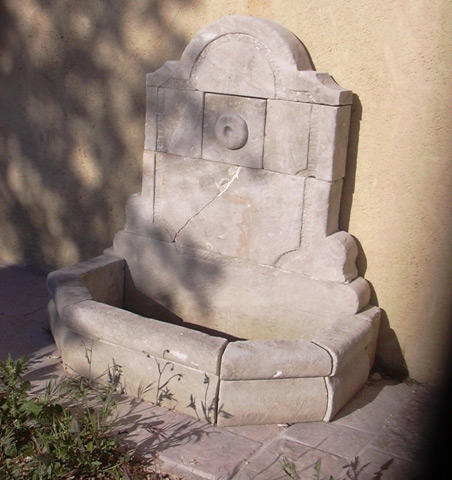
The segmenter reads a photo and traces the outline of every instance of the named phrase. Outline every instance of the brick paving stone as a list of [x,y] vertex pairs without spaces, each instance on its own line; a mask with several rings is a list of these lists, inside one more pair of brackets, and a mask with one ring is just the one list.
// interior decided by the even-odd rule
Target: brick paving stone
[[330,453],[348,459],[353,458],[356,454],[360,450],[374,438],[373,434],[350,428],[339,425],[316,422],[310,423],[302,423],[293,425],[285,432],[284,437],[317,449],[323,452]]

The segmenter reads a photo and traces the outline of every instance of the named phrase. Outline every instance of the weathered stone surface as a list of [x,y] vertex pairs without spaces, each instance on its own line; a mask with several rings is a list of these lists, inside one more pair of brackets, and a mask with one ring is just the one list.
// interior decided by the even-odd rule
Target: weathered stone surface
[[321,479],[324,474],[333,475],[336,480],[343,471],[343,467],[346,462],[344,458],[329,454],[302,444],[282,438],[268,444],[262,449],[245,464],[242,467],[237,475],[232,478],[235,480],[286,480],[291,477],[283,470],[284,459],[293,462],[300,479],[302,480],[316,478],[316,471],[315,467],[317,462],[321,462]]
[[394,380],[383,380],[368,384],[355,395],[339,412],[334,420],[334,424],[339,425],[355,430],[367,432],[375,435],[383,429],[387,418],[395,414],[400,411],[405,401],[413,395],[414,387],[404,383],[400,383]]
[[[155,213],[155,221],[158,225],[162,225],[171,235],[171,240],[195,217],[222,194],[237,171],[237,167],[219,163],[202,160],[163,154],[158,154],[156,164]],[[224,225],[220,220],[222,230]]]
[[[167,442],[168,446],[164,445],[163,449],[159,449],[159,458],[166,472],[171,472],[171,467],[175,468],[175,473],[188,480],[219,480],[231,478],[244,462],[262,445],[255,441],[212,427],[207,428],[201,424],[192,428],[184,435],[180,434],[181,426],[179,421],[179,427],[176,431],[176,435],[169,438],[180,438],[179,442]],[[195,442],[188,439],[196,437]]]
[[312,105],[312,122],[309,140],[309,168],[311,173],[318,179],[329,181],[333,181],[344,177],[348,140],[351,106],[333,107],[322,105]]
[[79,264],[61,269],[48,275],[47,286],[55,302],[57,310],[61,315],[66,306],[81,301],[95,299],[110,305],[122,307],[123,299],[124,271],[124,259],[112,254],[105,254]]
[[124,271],[125,263],[123,259],[117,258],[112,258],[104,255],[104,264],[98,268],[91,269],[81,275],[81,279],[88,289],[93,300],[116,307],[122,307],[123,303],[124,279]]
[[328,407],[323,420],[328,421],[332,420],[336,414],[352,397],[359,389],[363,387],[368,377],[370,366],[368,356],[366,352],[357,352],[354,357],[350,359],[340,371],[336,372],[334,376],[326,377],[326,385],[328,392]]
[[306,172],[308,167],[308,153],[309,141],[310,119],[312,106],[308,104],[293,102],[268,100],[267,105],[267,113],[265,131],[264,162],[264,169],[295,175]]
[[324,378],[290,378],[286,379],[232,381],[220,380],[219,403],[217,420],[218,426],[284,423],[290,423],[306,421],[318,421],[323,419],[327,405],[327,394]]
[[142,189],[141,194],[143,198],[151,205],[148,207],[153,209],[155,183],[156,155],[154,151],[143,151],[143,170]]
[[[372,352],[375,352],[375,348],[374,343],[380,317],[380,310],[376,307],[371,307],[364,312],[356,315],[339,318],[332,326],[313,338],[313,342],[328,351],[333,361],[332,375],[334,375],[358,355],[365,355],[371,364],[373,360]],[[369,348],[371,350],[371,354],[366,353]]]
[[100,381],[106,381],[108,377],[108,371],[112,372],[115,364],[120,368],[121,376],[121,385],[128,394],[169,408],[173,408],[212,423],[215,422],[215,408],[218,383],[218,377],[211,373],[185,366],[168,358],[155,355],[127,348],[124,344],[117,345],[85,335],[68,327],[58,314],[53,304],[49,308],[52,331],[63,361],[69,373],[73,375],[80,375]]
[[277,262],[277,266],[287,270],[302,273],[318,279],[343,283],[347,283],[358,277],[358,273],[356,265],[356,260],[358,253],[358,249],[354,238],[346,232],[341,231],[328,236],[322,240],[311,243],[308,247],[289,252],[281,257]]
[[115,251],[127,260],[136,288],[146,295],[164,305],[186,321],[229,333],[240,338],[255,339],[282,339],[311,338],[329,326],[340,317],[356,313],[368,303],[369,289],[367,282],[359,278],[349,284],[319,281],[302,275],[231,258],[221,258],[195,250],[178,252],[176,245],[126,233],[120,231],[114,239]]
[[145,129],[145,143],[144,147],[145,151],[148,150],[156,150],[157,132],[157,123],[158,101],[158,90],[156,87],[146,86],[146,106]]
[[[220,358],[226,344],[226,340],[176,325],[170,324],[153,319],[143,317],[130,312],[93,301],[85,301],[66,307],[62,318],[68,328],[90,338],[100,338],[104,341],[146,354],[151,354],[166,360],[218,375]],[[133,335],[129,335],[132,330]]]
[[160,88],[158,92],[158,118],[157,141],[157,150],[161,152],[165,152],[177,155],[184,155],[197,158],[201,156],[202,129],[203,107],[203,96],[202,92],[167,88]]
[[303,218],[301,242],[301,248],[305,250],[311,250],[319,242],[325,241],[325,237],[337,232],[338,228],[338,219],[342,186],[342,180],[338,180],[334,182],[328,182],[308,177],[305,184]]
[[256,168],[262,168],[266,102],[261,99],[244,98],[235,96],[206,94],[205,98],[204,115],[203,146],[203,158],[215,161]]
[[393,453],[387,454],[379,451],[371,446],[367,446],[358,456],[358,468],[362,468],[359,474],[359,480],[372,480],[380,478],[387,480],[413,479],[424,478],[430,478],[424,476],[425,471],[423,465],[419,463],[398,458]]
[[229,380],[242,380],[288,378],[305,377],[320,377],[330,375],[332,367],[332,361],[330,355],[323,349],[307,340],[294,340],[250,341],[229,342],[223,355],[220,379]]
[[308,422],[310,423],[297,424],[290,426],[284,433],[283,437],[324,452],[332,454],[347,459],[352,458],[373,439],[373,434],[352,429],[338,425],[321,422]]
[[[146,382],[151,382],[171,406],[215,421],[218,412],[223,425],[320,420],[330,420],[365,380],[375,354],[379,310],[374,308],[357,315],[369,303],[370,287],[356,271],[357,246],[350,234],[337,230],[348,135],[351,93],[339,87],[329,75],[312,72],[310,60],[301,42],[287,30],[264,19],[230,16],[203,30],[188,46],[179,62],[169,62],[147,78],[145,141],[142,189],[127,202],[125,231],[117,233],[114,243],[115,260],[99,260],[50,276],[52,328],[67,365],[86,375],[104,371],[113,359],[122,366],[128,390],[146,397]],[[165,387],[167,373],[175,394]],[[129,312],[107,304],[129,308]],[[86,362],[87,351],[94,359]]]
[[[194,216],[179,230],[176,241],[186,245],[215,252],[228,257],[235,257],[262,264],[271,265],[283,254],[299,247],[302,226],[304,178],[248,168],[240,167],[234,173],[215,198]],[[286,212],[282,216],[281,211]]]

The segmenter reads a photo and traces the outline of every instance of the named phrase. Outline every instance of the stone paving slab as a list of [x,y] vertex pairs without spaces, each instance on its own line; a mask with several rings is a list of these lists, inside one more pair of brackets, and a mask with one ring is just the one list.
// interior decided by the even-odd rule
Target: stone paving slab
[[352,479],[363,480],[418,480],[426,478],[422,476],[424,468],[422,464],[398,458],[392,453],[391,454],[382,452],[370,447],[366,447],[360,454],[357,460],[349,470],[350,474],[348,476],[345,474],[336,480]]
[[391,380],[384,379],[377,382],[370,382],[362,389],[355,396],[336,416],[334,420],[335,424],[356,429],[373,434],[377,434],[381,429],[389,415],[399,410],[402,402],[413,393],[414,387],[407,384]]
[[383,452],[389,452],[399,458],[411,461],[417,461],[424,460],[424,456],[429,442],[433,440],[434,431],[433,427],[436,419],[436,414],[439,409],[439,402],[440,398],[438,390],[433,387],[420,385],[415,387],[415,391],[403,404],[399,411],[388,416],[383,428],[381,431],[370,443],[372,447]]
[[261,447],[262,443],[211,425],[188,416],[124,397],[123,401],[118,404],[118,420],[115,427],[122,431],[128,431],[125,440],[135,447],[138,454],[147,459],[153,460],[157,453],[164,470],[186,475],[190,478],[199,478],[213,480],[228,479],[252,453]]
[[347,459],[352,458],[366,445],[375,437],[372,434],[334,424],[330,424],[321,422],[314,422],[310,423],[293,425],[285,432],[284,437],[310,447],[314,448],[323,452],[332,454]]
[[245,463],[239,472],[233,478],[233,480],[286,480],[290,478],[284,471],[284,464],[285,460],[293,462],[300,478],[314,478],[316,462],[320,461],[322,470],[331,474],[337,476],[343,471],[343,466],[347,463],[345,459],[326,453],[286,439],[280,439],[267,445]]

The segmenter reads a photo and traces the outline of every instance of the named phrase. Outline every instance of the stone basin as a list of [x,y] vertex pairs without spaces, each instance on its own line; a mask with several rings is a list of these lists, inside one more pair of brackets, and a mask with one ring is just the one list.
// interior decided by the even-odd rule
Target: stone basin
[[337,412],[365,382],[374,359],[379,319],[379,308],[369,306],[357,314],[340,317],[328,327],[307,338],[293,334],[292,338],[264,339],[237,339],[225,332],[209,332],[192,324],[149,318],[124,309],[125,280],[128,276],[126,261],[110,252],[88,261],[49,274],[48,285],[54,299],[49,306],[52,332],[68,372],[100,379],[114,363],[122,369],[122,385],[129,394],[200,418],[219,425],[239,425],[331,420]]
[[97,258],[50,273],[47,284],[52,297],[49,307],[53,334],[67,371],[97,379],[120,372],[121,387],[129,394],[223,426],[329,420],[365,384],[375,356],[380,310],[369,304],[370,287],[356,270],[357,246],[351,235],[338,229],[339,206],[345,166],[352,95],[327,74],[315,72],[303,44],[285,28],[263,19],[233,16],[221,20],[201,31],[190,43],[179,62],[169,62],[147,77],[147,98],[142,191],[131,196],[126,207],[126,226],[114,238],[113,247]]

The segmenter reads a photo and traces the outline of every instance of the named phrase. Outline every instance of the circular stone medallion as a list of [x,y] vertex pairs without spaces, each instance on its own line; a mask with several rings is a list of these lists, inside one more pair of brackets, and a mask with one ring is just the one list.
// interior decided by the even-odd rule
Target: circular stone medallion
[[242,148],[246,143],[248,139],[248,128],[245,120],[239,115],[235,113],[227,113],[220,116],[217,121],[215,127],[215,134],[218,141],[221,145],[230,150],[236,150]]

